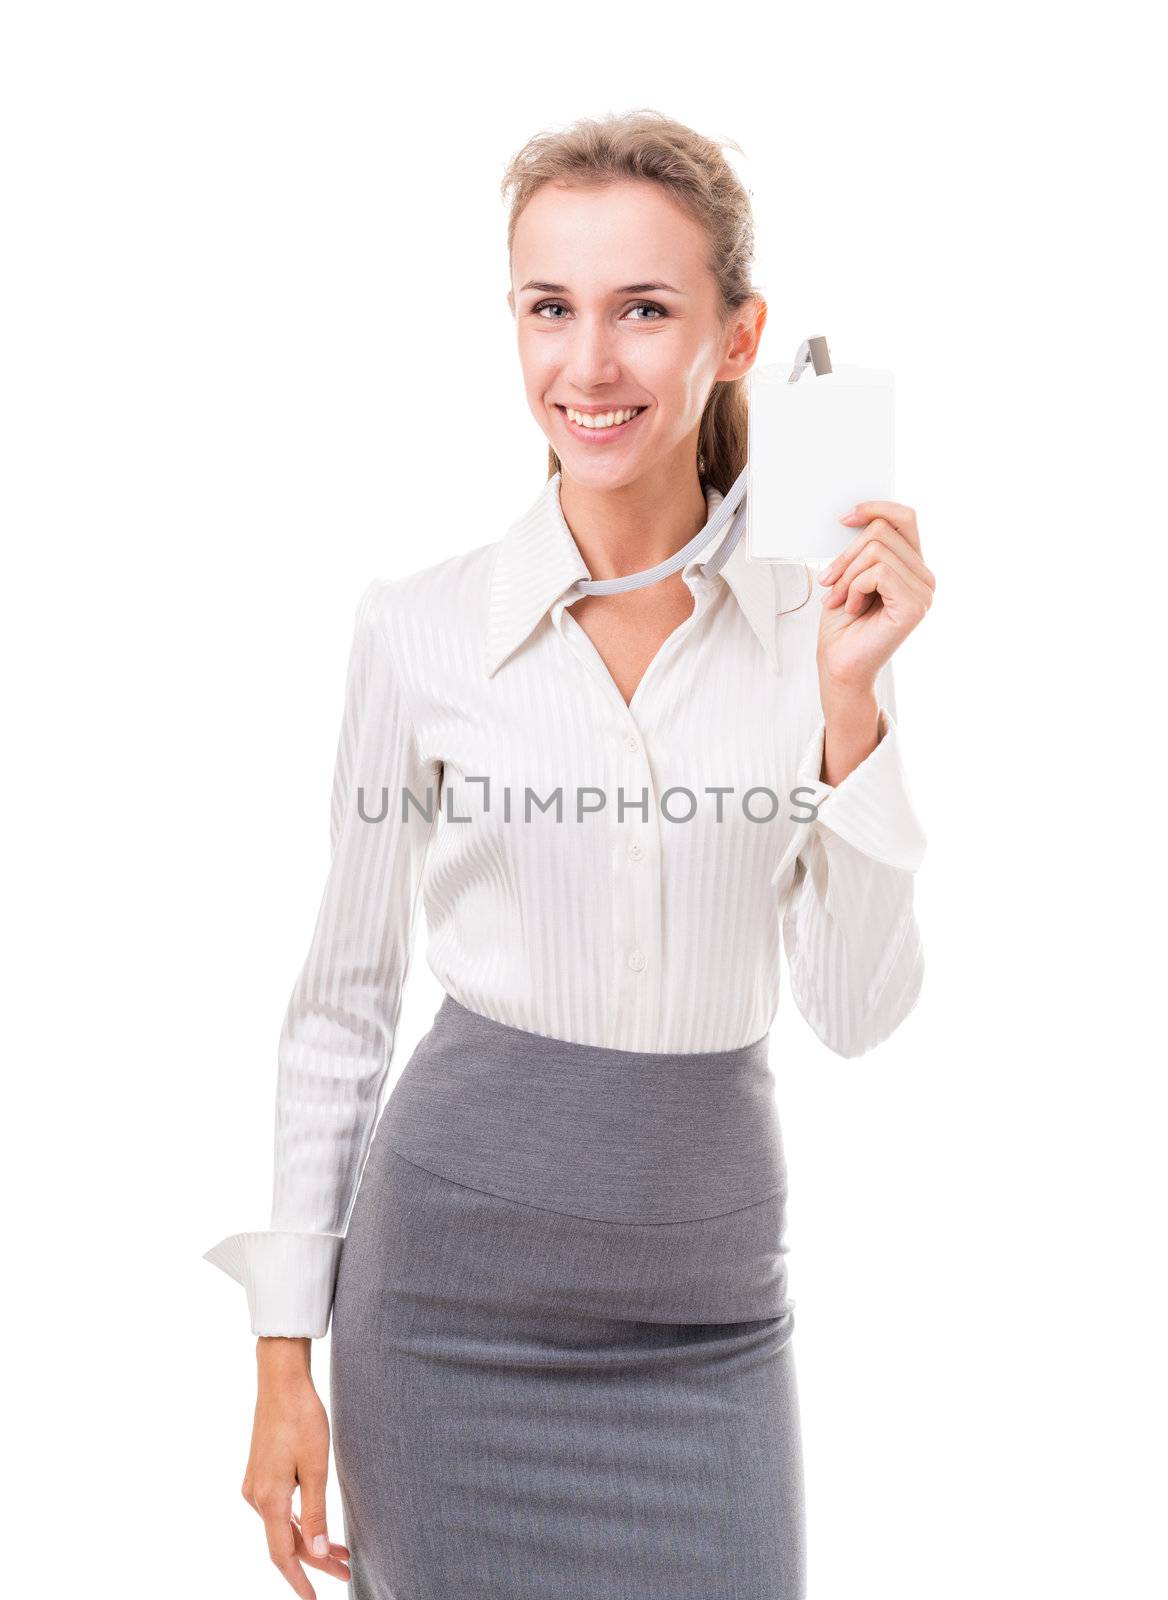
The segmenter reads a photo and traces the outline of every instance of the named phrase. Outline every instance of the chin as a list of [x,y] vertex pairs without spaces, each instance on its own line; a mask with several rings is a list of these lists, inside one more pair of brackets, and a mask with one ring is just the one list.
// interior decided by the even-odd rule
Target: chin
[[633,483],[644,475],[645,467],[640,461],[611,462],[607,464],[588,460],[580,461],[577,455],[564,455],[557,450],[560,460],[562,474],[585,488],[594,489],[618,489]]

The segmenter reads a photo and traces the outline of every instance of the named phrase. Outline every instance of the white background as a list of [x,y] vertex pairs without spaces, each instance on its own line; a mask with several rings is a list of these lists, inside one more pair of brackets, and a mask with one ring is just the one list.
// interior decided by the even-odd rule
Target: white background
[[[254,1347],[242,1291],[200,1255],[226,1232],[267,1225],[276,1037],[325,881],[331,772],[354,606],[364,587],[498,537],[545,480],[545,441],[524,405],[509,310],[501,171],[531,133],[584,116],[648,105],[744,148],[729,155],[754,193],[768,361],[825,331],[837,359],[896,370],[898,498],[916,506],[937,600],[895,665],[908,771],[931,846],[917,884],[929,968],[920,1005],[888,1044],[858,1061],[832,1057],[786,1003],[772,1037],[792,1186],[789,1243],[806,1456],[810,1600],[1148,1596],[1164,1592],[1165,1277],[1162,764],[1164,339],[1160,63],[1132,5],[894,5],[431,8],[225,3],[65,5],[9,6],[0,37],[4,600],[6,1007],[8,1284],[6,1593],[291,1594],[269,1563],[260,1521],[240,1497],[254,1402]],[[442,998],[418,942],[393,1069],[397,1071]],[[314,1345],[314,1377],[327,1395],[327,1341]],[[333,1474],[329,1531],[344,1536]]]

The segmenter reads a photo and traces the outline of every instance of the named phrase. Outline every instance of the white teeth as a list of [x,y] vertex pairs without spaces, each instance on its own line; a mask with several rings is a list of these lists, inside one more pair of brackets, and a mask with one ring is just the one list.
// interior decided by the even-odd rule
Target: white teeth
[[592,428],[610,427],[617,423],[623,423],[631,419],[641,408],[628,408],[615,412],[601,413],[594,416],[582,413],[572,408],[565,408],[566,414],[570,420],[585,427]]

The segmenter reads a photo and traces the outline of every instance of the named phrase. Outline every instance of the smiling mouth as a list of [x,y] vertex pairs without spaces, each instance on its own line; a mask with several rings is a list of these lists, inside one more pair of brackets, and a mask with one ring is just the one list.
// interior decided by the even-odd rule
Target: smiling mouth
[[562,414],[569,429],[576,435],[599,441],[614,438],[630,427],[647,408],[646,406],[615,408],[609,411],[593,415],[581,412],[572,407],[557,404],[556,408]]

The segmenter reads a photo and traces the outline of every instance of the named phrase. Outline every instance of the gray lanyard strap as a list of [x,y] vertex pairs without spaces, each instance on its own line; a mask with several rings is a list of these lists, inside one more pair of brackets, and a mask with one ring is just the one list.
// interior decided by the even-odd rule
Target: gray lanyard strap
[[746,527],[746,495],[748,467],[744,467],[732,486],[700,532],[685,545],[664,561],[650,568],[620,577],[602,580],[578,579],[573,590],[578,594],[612,594],[640,588],[658,582],[676,572],[713,542],[733,516],[735,523],[723,544],[702,569],[708,574],[715,574],[732,552]]
[[[572,588],[575,594],[612,594],[641,588],[660,581],[676,572],[714,541],[733,517],[733,526],[723,543],[709,560],[703,564],[703,573],[714,576],[729,558],[746,528],[748,471],[747,465],[742,470],[705,526],[687,544],[661,563],[639,572],[605,580],[579,579]],[[826,339],[817,337],[802,342],[797,352],[788,381],[797,381],[808,364],[812,365],[816,375],[832,371]]]

